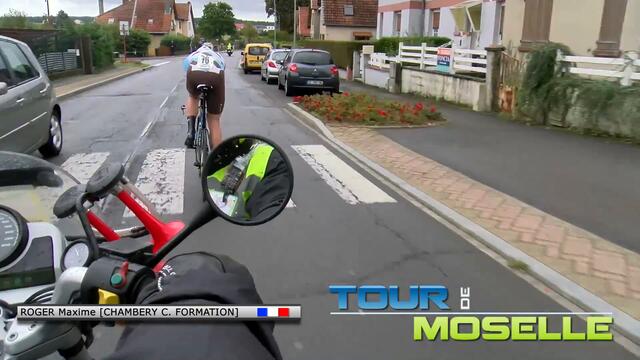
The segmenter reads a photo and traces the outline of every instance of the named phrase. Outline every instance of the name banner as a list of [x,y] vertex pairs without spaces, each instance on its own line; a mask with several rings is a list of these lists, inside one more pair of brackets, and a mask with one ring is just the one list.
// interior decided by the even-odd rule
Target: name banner
[[165,305],[26,305],[18,307],[17,320],[57,321],[121,321],[125,320],[142,321],[158,321],[221,320],[265,320],[269,321],[290,320],[301,320],[301,305],[293,305],[240,306],[228,305],[211,306],[191,305],[179,306]]

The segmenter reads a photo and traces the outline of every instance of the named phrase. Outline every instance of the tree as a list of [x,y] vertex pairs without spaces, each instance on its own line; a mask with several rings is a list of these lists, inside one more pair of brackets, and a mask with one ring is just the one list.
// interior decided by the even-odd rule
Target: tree
[[[275,1],[276,5],[276,13],[277,21],[280,30],[286,31],[293,34],[293,14],[294,0],[270,0],[265,0],[265,10],[268,16],[275,15],[273,10]],[[309,6],[309,0],[297,0],[297,6]]]
[[29,27],[29,24],[26,13],[15,9],[10,9],[4,16],[0,17],[0,28],[24,29]]
[[73,28],[75,24],[68,14],[62,10],[60,10],[57,14],[55,18],[55,28],[59,30],[65,30]]
[[252,24],[246,23],[243,29],[239,31],[240,36],[244,38],[246,43],[252,42],[257,38],[259,37],[258,31],[256,29]]
[[231,35],[235,33],[235,17],[231,6],[224,2],[219,2],[217,3],[209,3],[205,5],[203,12],[203,16],[199,22],[198,27],[198,31],[205,37],[211,39],[221,38],[224,35]]

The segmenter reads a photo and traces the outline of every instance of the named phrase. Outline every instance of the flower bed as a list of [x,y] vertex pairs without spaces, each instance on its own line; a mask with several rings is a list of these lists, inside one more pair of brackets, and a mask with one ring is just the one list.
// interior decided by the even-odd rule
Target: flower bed
[[379,99],[364,93],[356,93],[352,94],[345,92],[339,95],[330,96],[326,95],[300,96],[294,97],[294,102],[304,109],[319,117],[326,122],[351,124],[371,126],[396,125],[432,125],[437,122],[445,120],[433,104],[427,105],[421,102],[415,103],[404,103]]

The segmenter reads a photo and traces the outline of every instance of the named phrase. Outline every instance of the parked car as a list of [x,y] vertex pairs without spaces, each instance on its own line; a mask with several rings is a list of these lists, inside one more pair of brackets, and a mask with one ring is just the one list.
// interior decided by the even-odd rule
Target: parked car
[[310,49],[297,49],[289,52],[283,63],[278,76],[278,85],[279,89],[284,90],[286,96],[291,96],[298,90],[306,89],[316,92],[328,91],[332,93],[339,93],[339,71],[332,58],[330,53],[322,50]]
[[37,149],[45,157],[53,157],[61,152],[63,140],[61,122],[61,111],[52,84],[28,46],[24,43],[11,38],[0,36],[0,150],[30,153]]
[[243,57],[242,61],[242,65],[245,75],[250,71],[256,70],[260,70],[264,59],[271,49],[271,45],[267,43],[251,43],[246,45],[244,51],[240,53]]
[[266,81],[270,84],[272,80],[277,80],[279,71],[284,60],[290,49],[274,49],[268,53],[264,60],[262,64],[261,71],[261,80]]

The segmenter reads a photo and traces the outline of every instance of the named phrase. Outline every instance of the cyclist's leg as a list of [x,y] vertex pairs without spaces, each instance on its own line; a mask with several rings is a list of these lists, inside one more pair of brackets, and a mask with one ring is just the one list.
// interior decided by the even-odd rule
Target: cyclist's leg
[[210,142],[212,147],[215,147],[220,144],[222,140],[222,136],[220,122],[221,115],[225,104],[225,91],[224,72],[220,72],[219,74],[215,74],[215,78],[212,89],[209,94],[207,108],[207,119],[210,136]]
[[187,137],[185,141],[185,145],[190,148],[193,147],[194,138],[195,134],[195,119],[197,115],[198,111],[198,98],[199,98],[197,90],[197,77],[190,69],[187,74],[186,86],[189,95],[187,101],[185,108],[185,113],[187,117],[188,126]]

